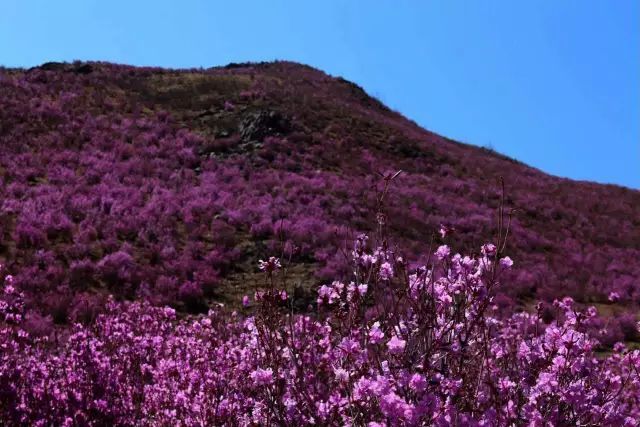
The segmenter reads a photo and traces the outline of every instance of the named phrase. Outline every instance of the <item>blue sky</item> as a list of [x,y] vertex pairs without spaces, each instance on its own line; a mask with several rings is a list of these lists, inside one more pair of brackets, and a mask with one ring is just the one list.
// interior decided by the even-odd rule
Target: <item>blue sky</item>
[[173,67],[208,67],[232,62],[283,59],[300,61],[356,82],[385,103],[432,131],[465,142],[491,148],[555,175],[640,188],[640,2],[633,0],[597,1],[578,0],[494,1],[219,1],[118,1],[63,1],[3,0],[0,10],[0,65],[30,67],[47,61],[74,60],[103,60],[121,63]]

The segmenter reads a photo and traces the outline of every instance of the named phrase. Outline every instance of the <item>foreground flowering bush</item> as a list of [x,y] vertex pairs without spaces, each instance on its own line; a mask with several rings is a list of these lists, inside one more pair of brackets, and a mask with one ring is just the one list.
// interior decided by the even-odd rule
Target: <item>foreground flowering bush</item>
[[569,297],[554,304],[558,320],[544,324],[539,306],[537,313],[519,313],[505,319],[494,317],[493,296],[502,272],[514,263],[501,255],[501,245],[485,244],[479,257],[453,255],[447,246],[438,247],[428,265],[409,273],[403,259],[384,242],[372,251],[365,235],[358,238],[353,251],[354,273],[352,283],[334,282],[319,288],[315,315],[292,315],[291,298],[282,287],[283,270],[277,257],[259,263],[266,277],[265,286],[242,300],[248,315],[211,310],[207,316],[177,319],[174,309],[154,307],[145,302],[125,303],[109,302],[107,310],[92,326],[76,325],[63,336],[31,337],[23,328],[25,307],[11,276],[6,276],[0,310],[0,416],[6,425],[284,425],[365,425],[369,426],[452,425],[636,425],[640,415],[640,350],[628,351],[620,343],[607,358],[597,358],[594,352],[597,342],[586,333],[597,318],[594,308],[578,312]]

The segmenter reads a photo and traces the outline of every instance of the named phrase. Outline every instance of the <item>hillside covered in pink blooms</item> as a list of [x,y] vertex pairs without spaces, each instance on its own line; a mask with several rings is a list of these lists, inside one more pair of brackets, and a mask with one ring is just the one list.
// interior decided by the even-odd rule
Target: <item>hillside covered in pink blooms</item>
[[282,253],[295,264],[296,279],[306,290],[349,271],[339,250],[355,233],[370,231],[375,209],[375,185],[383,174],[402,170],[388,196],[387,211],[391,232],[410,258],[441,241],[437,231],[442,224],[454,229],[452,245],[470,252],[494,233],[501,188],[497,178],[504,177],[507,209],[515,209],[509,241],[510,254],[521,261],[504,293],[519,302],[570,295],[582,302],[602,302],[615,290],[623,303],[640,303],[640,193],[626,188],[556,178],[488,150],[455,142],[427,131],[382,105],[354,84],[293,62],[254,64],[233,64],[220,68],[176,71],[101,63],[47,64],[30,70],[0,68],[0,257],[27,294],[27,306],[59,323],[91,318],[108,293],[127,300],[143,295],[188,311],[205,311],[210,302],[237,294],[255,271],[255,259]]
[[638,425],[640,409],[640,334],[637,311],[640,300],[640,191],[554,177],[492,151],[453,141],[425,130],[370,97],[359,86],[300,64],[285,62],[235,64],[213,69],[173,70],[81,62],[44,64],[31,69],[0,69],[0,425],[298,426],[303,425],[403,426]]

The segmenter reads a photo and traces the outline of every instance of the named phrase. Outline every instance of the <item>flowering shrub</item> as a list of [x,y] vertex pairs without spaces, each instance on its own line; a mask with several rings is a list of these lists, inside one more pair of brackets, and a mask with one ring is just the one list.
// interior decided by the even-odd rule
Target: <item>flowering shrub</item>
[[[154,307],[145,302],[107,303],[107,311],[91,326],[75,325],[54,343],[51,335],[31,334],[25,329],[23,295],[14,285],[13,276],[6,276],[0,306],[0,415],[5,423],[19,425],[324,425],[410,426],[415,425],[564,425],[635,426],[640,416],[640,352],[618,343],[608,357],[598,357],[594,351],[598,343],[587,331],[598,319],[595,308],[579,312],[570,297],[554,303],[556,320],[545,324],[541,304],[535,313],[519,313],[504,317],[496,315],[493,299],[503,273],[514,264],[496,245],[484,245],[478,257],[452,255],[448,246],[438,247],[431,263],[410,272],[404,258],[385,243],[371,251],[365,235],[358,237],[353,252],[353,281],[335,281],[319,288],[316,315],[292,315],[288,308],[293,299],[282,288],[282,262],[273,256],[259,263],[265,275],[264,287],[252,298],[245,296],[242,304],[255,310],[251,316],[211,309],[206,316],[177,319],[175,309]],[[192,283],[180,286],[180,293],[194,293]]]

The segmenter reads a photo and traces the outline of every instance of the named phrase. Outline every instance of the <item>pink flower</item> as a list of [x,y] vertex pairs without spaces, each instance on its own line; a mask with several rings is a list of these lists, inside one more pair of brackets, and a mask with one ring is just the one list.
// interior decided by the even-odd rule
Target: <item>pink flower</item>
[[498,387],[500,391],[500,392],[505,393],[509,391],[512,388],[516,386],[516,384],[507,377],[502,377],[498,382]]
[[341,382],[345,383],[349,380],[349,375],[348,371],[342,368],[334,368],[334,373],[337,379]]
[[443,245],[439,247],[435,253],[436,257],[441,261],[450,255],[450,249],[447,245]]
[[273,372],[271,368],[263,369],[259,368],[252,372],[251,372],[250,376],[256,386],[260,386],[269,385],[273,383]]
[[491,243],[487,243],[481,247],[481,251],[483,255],[488,256],[494,256],[496,253],[496,247],[495,245]]
[[174,319],[176,314],[176,312],[173,308],[169,307],[165,307],[163,311],[164,311],[164,313],[167,318]]
[[506,268],[510,268],[513,266],[513,262],[511,258],[507,256],[500,259],[500,265]]
[[387,342],[387,346],[391,354],[397,354],[402,353],[406,345],[406,341],[399,338],[395,335]]
[[390,263],[386,262],[385,262],[380,266],[379,277],[380,279],[385,281],[389,280],[393,277],[394,271],[393,273],[393,268]]
[[368,287],[368,285],[364,284],[362,284],[357,286],[358,292],[361,296],[366,294]]
[[409,387],[413,390],[419,392],[423,391],[426,387],[427,383],[425,378],[421,375],[416,373],[414,374],[413,374],[409,382]]
[[380,328],[380,322],[375,322],[372,326],[369,332],[369,336],[371,344],[376,344],[380,342],[384,337],[384,334]]
[[360,296],[364,296],[366,294],[368,287],[366,284],[361,284],[356,286],[356,284],[352,282],[347,286],[347,299],[350,303],[356,295]]
[[620,296],[618,292],[613,291],[611,292],[610,292],[608,296],[608,300],[611,302],[615,302],[619,300],[620,298]]
[[244,295],[242,299],[242,304],[244,307],[248,307],[250,305],[250,301],[249,296],[245,295]]
[[323,285],[319,288],[318,293],[317,303],[320,304],[324,303],[326,298],[328,304],[333,304],[335,301],[340,299],[340,295],[338,289],[340,289],[339,282],[335,282],[330,285]]
[[261,260],[259,260],[259,269],[268,273],[271,273],[281,268],[281,264],[279,259],[275,257],[269,257],[267,261]]
[[374,264],[377,262],[377,258],[375,256],[368,254],[362,254],[360,257],[360,259],[363,265],[367,266],[368,265]]
[[626,346],[625,343],[621,342],[618,342],[614,344],[613,349],[616,352],[622,352],[626,350]]

